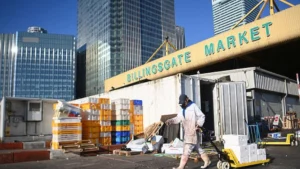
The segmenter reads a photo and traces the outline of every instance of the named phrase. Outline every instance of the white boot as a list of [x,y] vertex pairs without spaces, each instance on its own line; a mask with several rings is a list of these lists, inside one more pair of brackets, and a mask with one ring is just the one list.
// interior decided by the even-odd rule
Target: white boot
[[201,158],[203,159],[204,163],[204,165],[200,167],[203,169],[207,168],[211,163],[211,162],[207,154],[206,153],[202,153],[204,154],[201,154]]

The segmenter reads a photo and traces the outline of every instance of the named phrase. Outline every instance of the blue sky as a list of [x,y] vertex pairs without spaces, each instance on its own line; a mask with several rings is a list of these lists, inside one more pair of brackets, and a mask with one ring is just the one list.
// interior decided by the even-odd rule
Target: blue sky
[[[28,26],[40,26],[48,30],[49,33],[70,34],[76,35],[76,22],[77,4],[77,0],[2,0],[0,4],[0,33],[13,33],[17,31],[26,31]],[[213,24],[211,0],[175,0],[176,23],[181,26],[185,27],[186,33],[186,40],[188,46],[211,37],[213,36]],[[280,9],[285,9],[289,6],[277,1]],[[294,4],[300,4],[300,0],[287,0]],[[269,10],[265,8],[263,15],[264,16],[268,15]]]

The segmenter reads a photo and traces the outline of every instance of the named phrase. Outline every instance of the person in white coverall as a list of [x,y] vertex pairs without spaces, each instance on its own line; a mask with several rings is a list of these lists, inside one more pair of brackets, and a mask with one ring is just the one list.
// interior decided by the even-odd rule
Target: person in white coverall
[[202,127],[205,121],[205,116],[195,103],[192,102],[185,94],[181,94],[179,98],[179,103],[182,108],[182,111],[175,117],[166,121],[167,126],[168,125],[173,124],[178,124],[182,121],[184,132],[184,148],[179,167],[172,169],[184,169],[189,157],[194,149],[199,154],[204,161],[204,165],[200,167],[203,168],[207,168],[210,164],[211,162],[208,156],[205,152],[200,146],[200,141],[201,143],[200,137],[198,131],[198,127]]

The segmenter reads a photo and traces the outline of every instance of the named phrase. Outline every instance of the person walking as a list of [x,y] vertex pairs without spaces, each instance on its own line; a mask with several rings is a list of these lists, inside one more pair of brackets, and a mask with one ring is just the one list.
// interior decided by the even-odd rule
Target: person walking
[[201,138],[198,132],[198,128],[203,126],[203,125],[205,121],[205,116],[203,113],[195,103],[188,98],[185,94],[181,94],[179,98],[179,105],[182,107],[182,111],[175,117],[166,121],[166,125],[174,124],[178,124],[182,121],[184,132],[184,145],[183,152],[180,163],[179,167],[172,169],[184,169],[188,160],[188,159],[191,154],[193,150],[196,150],[199,155],[200,155],[204,162],[204,165],[200,167],[203,169],[207,168],[210,164],[211,162],[208,156],[204,150],[200,147]]

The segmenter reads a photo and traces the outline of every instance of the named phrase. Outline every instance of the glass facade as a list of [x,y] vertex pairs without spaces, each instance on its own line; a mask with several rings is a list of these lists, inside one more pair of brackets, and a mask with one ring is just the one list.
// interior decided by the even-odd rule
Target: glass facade
[[15,42],[15,35],[13,34],[0,34],[0,100],[1,100],[3,96],[12,96],[12,89],[13,83],[12,85],[13,66],[13,61],[16,53]]
[[[258,4],[258,0],[212,0],[214,30],[215,35],[218,34],[222,33],[229,30],[243,17],[254,7]],[[254,21],[260,9],[258,7],[237,26],[245,25],[246,24]]]
[[17,55],[14,64],[14,76],[13,81],[14,85],[13,96],[17,97],[38,98],[63,99],[68,101],[74,99],[75,85],[75,41],[75,37],[70,35],[48,34],[38,33],[18,32],[16,33],[17,43]]
[[[137,0],[133,1],[123,0],[78,0],[78,41],[77,48],[87,44],[86,61],[86,96],[104,92],[104,81],[109,78],[136,67],[146,62],[148,59],[161,44],[166,36],[169,36],[171,41],[175,43],[175,27],[174,4],[174,0]],[[163,56],[163,50],[160,50],[154,59]]]

